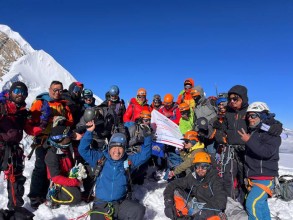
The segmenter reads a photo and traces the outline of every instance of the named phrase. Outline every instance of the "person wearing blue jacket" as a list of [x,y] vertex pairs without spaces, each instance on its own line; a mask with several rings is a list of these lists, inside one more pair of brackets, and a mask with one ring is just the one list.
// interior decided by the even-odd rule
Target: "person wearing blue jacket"
[[129,163],[130,165],[130,169],[134,169],[147,161],[151,155],[151,150],[152,138],[146,130],[144,133],[145,135],[144,142],[141,147],[141,152],[133,155],[129,155],[125,154],[125,149],[127,145],[127,141],[126,136],[122,133],[114,133],[110,139],[108,148],[102,152],[90,148],[93,136],[93,132],[95,128],[95,122],[91,121],[87,123],[87,130],[81,140],[79,147],[79,152],[86,162],[88,162],[91,167],[95,168],[98,162],[103,158],[105,159],[104,164],[96,180],[95,199],[91,213],[91,220],[98,220],[107,218],[120,219],[131,219],[136,220],[143,219],[145,212],[145,207],[136,201],[127,198],[129,180],[128,179]]

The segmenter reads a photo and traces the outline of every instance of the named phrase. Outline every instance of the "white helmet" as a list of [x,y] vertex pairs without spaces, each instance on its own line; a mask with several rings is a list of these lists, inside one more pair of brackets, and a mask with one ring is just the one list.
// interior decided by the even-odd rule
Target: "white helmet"
[[262,102],[255,102],[251,103],[248,107],[247,112],[259,112],[268,111],[269,113],[269,109],[266,103]]

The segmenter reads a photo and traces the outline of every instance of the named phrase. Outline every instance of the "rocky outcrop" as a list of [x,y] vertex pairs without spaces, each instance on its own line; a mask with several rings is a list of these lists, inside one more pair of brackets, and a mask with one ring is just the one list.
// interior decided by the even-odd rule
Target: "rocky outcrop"
[[8,37],[5,33],[0,31],[0,77],[2,77],[6,73],[9,71],[11,64],[21,57],[26,54],[25,51],[23,51],[19,44],[14,40]]

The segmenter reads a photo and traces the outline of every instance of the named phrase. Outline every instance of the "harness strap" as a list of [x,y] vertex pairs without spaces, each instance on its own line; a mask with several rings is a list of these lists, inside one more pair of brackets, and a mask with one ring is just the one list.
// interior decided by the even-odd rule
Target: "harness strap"
[[250,192],[251,187],[255,185],[256,186],[260,188],[264,191],[265,191],[271,198],[273,193],[272,190],[270,188],[263,184],[257,183],[252,182],[251,179],[248,178],[248,189]]
[[11,186],[11,193],[14,206],[16,206],[16,197],[14,189],[15,178],[13,164],[11,163],[12,164],[8,164],[8,170],[4,171],[4,179],[6,179],[10,182]]

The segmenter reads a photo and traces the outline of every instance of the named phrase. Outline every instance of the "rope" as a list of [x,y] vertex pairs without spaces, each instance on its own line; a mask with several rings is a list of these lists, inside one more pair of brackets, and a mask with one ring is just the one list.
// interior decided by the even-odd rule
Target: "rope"
[[15,179],[14,171],[13,166],[13,164],[8,164],[8,170],[4,171],[5,177],[4,175],[4,180],[6,180],[6,179],[10,182],[11,186],[11,193],[14,206],[16,206],[16,199],[14,187]]

